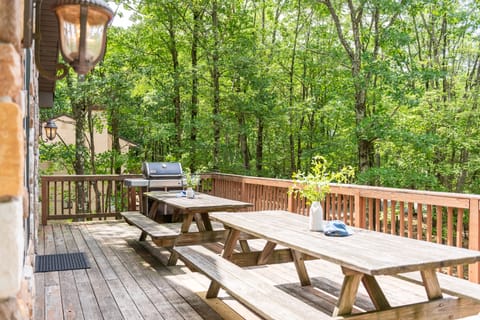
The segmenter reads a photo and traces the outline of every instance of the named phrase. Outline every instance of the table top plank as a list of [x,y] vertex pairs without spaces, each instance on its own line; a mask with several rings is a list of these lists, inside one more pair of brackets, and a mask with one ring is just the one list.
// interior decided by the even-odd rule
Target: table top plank
[[340,265],[347,268],[370,275],[390,275],[413,271],[424,270],[480,261],[480,252],[413,239],[361,229],[353,228],[354,234],[347,237],[329,237],[320,232],[312,232],[308,230],[308,217],[283,211],[260,211],[258,212],[232,213],[212,213],[211,218],[230,227],[302,252]]
[[143,194],[152,199],[166,204],[179,209],[185,213],[193,212],[198,213],[202,213],[216,211],[229,211],[243,209],[254,206],[250,203],[228,199],[209,195],[202,193],[196,193],[194,199],[179,196],[179,191],[174,192],[156,191],[151,191]]

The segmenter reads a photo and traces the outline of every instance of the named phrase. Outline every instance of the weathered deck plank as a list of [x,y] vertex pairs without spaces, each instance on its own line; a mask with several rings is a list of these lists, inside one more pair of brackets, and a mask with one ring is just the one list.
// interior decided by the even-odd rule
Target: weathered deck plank
[[[35,316],[35,320],[45,320],[45,273],[35,273],[35,285],[36,291],[34,309],[33,311]],[[44,232],[45,228],[40,228],[38,231],[38,242],[36,245],[36,250],[38,255],[44,255],[44,246],[45,242],[44,237]]]
[[[77,291],[81,306],[81,308],[84,319],[102,319],[102,315],[99,307],[97,301],[95,294],[92,287],[86,270],[81,269],[79,270],[73,270],[73,277],[75,281]],[[72,231],[76,228],[62,225],[62,229],[66,247],[68,252],[80,251],[75,240]]]
[[[45,254],[82,251],[86,253],[91,265],[91,269],[45,273],[35,273],[36,297],[34,320],[69,319],[185,319],[202,320],[238,319],[257,320],[261,319],[222,290],[218,299],[205,301],[204,294],[210,281],[199,273],[192,273],[182,264],[166,268],[168,252],[149,241],[142,243],[137,240],[141,232],[135,227],[117,221],[90,224],[50,225],[40,228],[38,236],[39,242],[36,247],[37,254]],[[343,275],[339,267],[326,261],[314,260],[306,262],[313,286],[301,287],[293,263],[289,263],[248,268],[249,272],[255,273],[274,282],[278,288],[319,309],[326,312],[332,311],[341,286]],[[426,294],[423,288],[415,284],[391,277],[379,277],[379,283],[385,290],[389,303],[394,306],[426,299]],[[373,307],[365,290],[361,286],[356,302],[357,310],[369,310]],[[250,243],[252,250],[262,249],[264,245],[259,239]]]
[[142,262],[137,258],[130,259],[128,258],[121,260],[117,254],[128,249],[123,245],[124,241],[108,238],[101,238],[100,247],[111,265],[113,270],[121,281],[134,302],[142,317],[146,319],[168,319],[161,315],[154,302],[158,302],[161,295],[161,293],[153,287],[143,272],[135,273],[131,271],[136,268]]
[[[44,293],[45,297],[45,320],[57,320],[63,319],[63,306],[61,298],[60,280],[58,272],[50,272],[45,274],[44,278],[45,280],[45,289]],[[56,247],[54,235],[52,226],[49,226],[49,228],[46,228],[44,237],[45,241],[44,246],[44,254],[52,254],[56,253]]]
[[79,251],[85,252],[91,264],[91,268],[86,270],[89,283],[86,283],[85,286],[90,286],[96,298],[97,307],[100,311],[102,317],[109,320],[122,319],[121,313],[112,293],[109,288],[106,281],[98,268],[98,265],[96,264],[92,254],[89,249],[83,236],[80,227],[72,227],[71,232]]
[[[72,281],[74,278],[74,274],[72,270],[62,272],[58,272],[60,288],[60,292],[62,301],[63,317],[65,319],[76,319],[81,320],[85,319],[83,313],[80,302],[79,294],[76,285],[76,281]],[[56,253],[67,253],[66,240],[65,240],[61,225],[53,225],[53,234],[55,245]],[[78,251],[76,247],[71,250],[72,253]]]

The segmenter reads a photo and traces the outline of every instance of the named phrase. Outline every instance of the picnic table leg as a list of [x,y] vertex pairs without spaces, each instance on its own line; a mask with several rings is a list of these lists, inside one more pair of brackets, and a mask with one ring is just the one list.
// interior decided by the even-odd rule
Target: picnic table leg
[[243,253],[247,253],[251,252],[251,250],[247,241],[247,240],[244,239],[240,239],[239,242],[241,248]]
[[295,250],[291,250],[292,255],[294,262],[294,264],[302,286],[307,286],[311,285],[311,283],[305,264],[304,256],[302,253]]
[[429,300],[433,300],[435,299],[442,298],[442,293],[441,288],[439,284],[437,275],[435,271],[435,270],[430,269],[432,270],[425,270],[421,271],[421,274],[424,286]]
[[360,282],[364,274],[350,270],[346,268],[341,268],[345,276],[343,282],[342,287],[338,301],[333,313],[333,317],[351,314],[356,297]]
[[[232,229],[229,229],[224,248],[222,255],[225,259],[231,260],[233,252],[235,248],[236,243],[238,240],[240,236],[240,231]],[[218,294],[220,287],[219,283],[215,281],[212,281],[208,289],[206,294],[206,298],[214,298],[218,296]]]
[[214,230],[213,229],[208,213],[201,213],[201,219],[202,219],[205,230],[210,231]]
[[[159,205],[159,203],[158,201],[154,201],[148,213],[148,217],[149,217],[154,220],[155,220],[156,213]],[[146,239],[147,233],[144,231],[142,231],[140,237],[139,236],[139,241],[145,241]]]
[[363,275],[362,282],[370,297],[377,310],[385,310],[390,308],[390,305],[378,283],[374,276],[367,275]]
[[[189,231],[191,224],[193,220],[193,214],[184,214],[183,216],[183,220],[181,228],[181,233],[186,233]],[[175,266],[178,260],[178,255],[173,251],[172,250],[169,259],[167,263],[168,266]]]
[[270,257],[274,250],[277,244],[273,242],[267,241],[264,248],[260,254],[257,260],[257,265],[263,265],[267,263],[269,257]]
[[194,219],[197,225],[199,233],[207,230],[204,222],[203,218],[200,213],[195,213],[194,215]]
[[149,210],[148,215],[148,217],[152,219],[153,220],[155,220],[158,208],[160,203],[157,201],[153,201],[152,205]]
[[147,233],[144,231],[142,231],[140,237],[139,236],[139,241],[145,241],[146,239]]

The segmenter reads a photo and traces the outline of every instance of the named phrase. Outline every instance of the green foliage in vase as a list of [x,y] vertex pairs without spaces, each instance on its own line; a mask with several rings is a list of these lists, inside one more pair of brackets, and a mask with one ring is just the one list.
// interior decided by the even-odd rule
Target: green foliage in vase
[[188,167],[184,172],[186,181],[187,187],[196,188],[200,184],[201,178],[200,174],[206,170],[203,168],[200,169],[193,173]]
[[323,201],[328,193],[330,192],[330,183],[334,182],[341,183],[347,183],[354,177],[355,171],[351,166],[346,166],[337,172],[328,172],[328,162],[324,157],[316,155],[312,160],[311,164],[312,164],[310,173],[306,173],[299,171],[293,174],[292,178],[293,178],[294,185],[290,188],[289,193],[304,197],[307,199],[307,203],[309,204],[315,201]]

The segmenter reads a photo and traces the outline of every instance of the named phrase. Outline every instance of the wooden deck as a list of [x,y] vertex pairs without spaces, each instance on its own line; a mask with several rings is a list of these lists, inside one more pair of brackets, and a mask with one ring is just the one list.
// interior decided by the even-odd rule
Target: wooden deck
[[[43,273],[35,273],[36,287],[36,297],[34,315],[34,320],[69,319],[129,319],[260,319],[222,291],[218,299],[204,300],[204,294],[209,284],[209,280],[200,274],[191,272],[180,262],[175,267],[167,267],[168,253],[148,241],[144,244],[137,241],[140,234],[139,229],[118,221],[99,223],[88,223],[48,225],[41,228],[38,235],[37,254],[46,254],[85,251],[91,264],[91,269]],[[339,267],[324,261],[317,260],[306,262],[312,281],[313,287],[300,287],[293,263],[249,268],[249,272],[253,272],[275,281],[275,285],[285,291],[326,312],[331,312],[341,287],[343,277]],[[426,295],[422,287],[391,277],[379,277],[379,281],[392,306],[426,300]],[[369,310],[373,308],[366,292],[362,288],[358,294],[356,306],[362,310]]]

